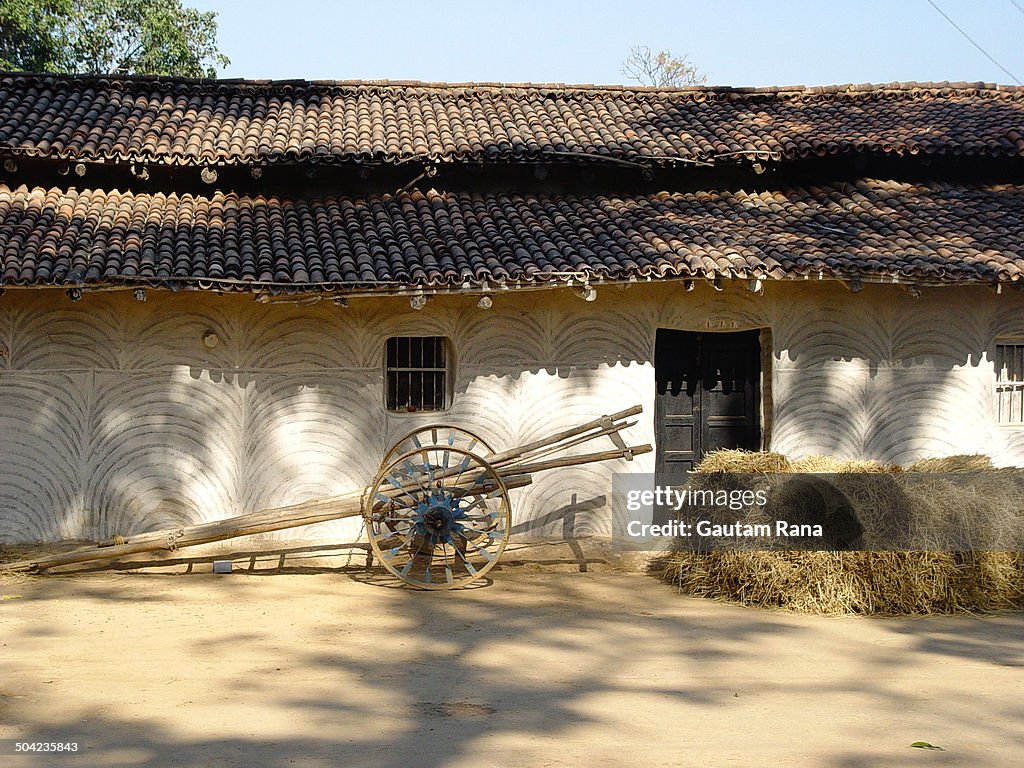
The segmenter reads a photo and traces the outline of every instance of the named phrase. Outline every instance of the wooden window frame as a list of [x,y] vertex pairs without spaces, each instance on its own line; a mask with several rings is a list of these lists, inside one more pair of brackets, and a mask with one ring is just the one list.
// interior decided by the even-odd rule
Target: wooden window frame
[[[1024,338],[999,338],[994,341],[993,367],[995,376],[994,389],[994,403],[996,423],[1001,427],[1024,427]],[[1003,378],[1004,371],[1011,370],[1006,366],[1005,348],[1013,348],[1011,359],[1012,370],[1010,378]]]
[[[383,351],[384,384],[383,401],[385,411],[395,414],[441,413],[451,408],[451,391],[453,356],[450,340],[446,336],[428,335],[405,335],[387,337]],[[438,345],[427,355],[427,341]],[[419,342],[419,360],[413,360],[415,348]],[[403,398],[401,376],[405,376],[405,394]],[[402,344],[406,345],[403,361]],[[392,357],[392,344],[395,352]]]

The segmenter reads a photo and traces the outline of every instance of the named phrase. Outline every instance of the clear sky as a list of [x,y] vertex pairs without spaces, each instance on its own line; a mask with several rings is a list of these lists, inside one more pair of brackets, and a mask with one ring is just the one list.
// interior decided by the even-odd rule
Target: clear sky
[[[816,2],[792,0],[640,2],[597,0],[502,0],[498,2],[384,0],[380,2],[185,0],[186,5],[219,12],[221,48],[233,61],[222,77],[333,79],[409,79],[435,81],[622,83],[621,62],[633,44],[685,53],[709,75],[709,85],[772,85],[959,80],[1010,83],[1014,81],[968,42],[925,0]],[[1024,0],[934,0],[938,6],[1016,77],[1024,80]]]

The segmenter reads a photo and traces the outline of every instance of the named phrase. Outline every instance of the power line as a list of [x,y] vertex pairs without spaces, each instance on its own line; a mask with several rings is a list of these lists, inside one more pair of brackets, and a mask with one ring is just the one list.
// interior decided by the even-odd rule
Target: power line
[[1019,0],[1009,0],[1014,6],[1017,10],[1024,14],[1024,6],[1021,5],[1018,1]]
[[1024,85],[1017,77],[993,57],[973,39],[958,25],[932,0],[926,1],[952,26],[979,51],[988,59],[1019,85]]

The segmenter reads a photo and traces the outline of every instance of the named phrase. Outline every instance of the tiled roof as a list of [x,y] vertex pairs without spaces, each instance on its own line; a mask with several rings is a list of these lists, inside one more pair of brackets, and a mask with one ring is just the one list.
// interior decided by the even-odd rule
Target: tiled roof
[[569,271],[603,279],[694,277],[896,277],[923,282],[962,280],[1019,281],[1024,273],[1024,186],[962,186],[863,180],[857,183],[764,192],[703,192],[623,198],[413,193],[356,200],[343,197],[300,201],[219,193],[207,198],[198,196],[0,187],[0,278],[5,285],[129,284],[287,290],[341,290],[368,287],[474,285],[506,281],[547,282]]
[[399,162],[410,159],[493,161],[596,157],[633,161],[734,161],[751,153],[779,160],[856,153],[1019,156],[1024,153],[1024,89],[980,84],[901,84],[820,88],[760,89],[697,88],[670,90],[586,86],[469,84],[201,81],[148,78],[96,78],[35,75],[0,76],[0,154],[31,155],[72,160],[135,161],[194,165],[307,162]]

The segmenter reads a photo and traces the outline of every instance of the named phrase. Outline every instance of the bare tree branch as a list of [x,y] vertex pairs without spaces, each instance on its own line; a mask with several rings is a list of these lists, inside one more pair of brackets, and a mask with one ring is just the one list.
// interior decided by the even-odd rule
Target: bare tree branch
[[707,75],[701,72],[697,66],[688,61],[687,55],[675,56],[668,50],[654,51],[647,46],[633,46],[622,65],[621,73],[629,79],[642,85],[665,88],[704,84],[707,80]]

